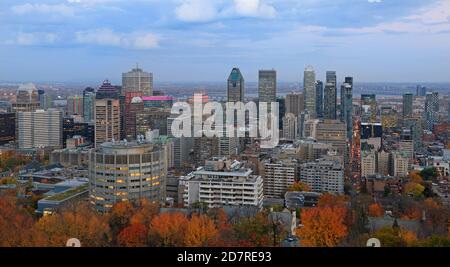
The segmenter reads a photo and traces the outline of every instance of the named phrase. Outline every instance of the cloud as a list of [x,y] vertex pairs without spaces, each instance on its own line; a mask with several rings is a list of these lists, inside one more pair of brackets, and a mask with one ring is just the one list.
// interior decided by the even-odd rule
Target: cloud
[[93,30],[83,31],[79,31],[75,33],[75,41],[80,44],[86,44],[104,46],[111,46],[127,48],[136,49],[151,49],[159,47],[160,38],[156,35],[152,33],[144,32],[122,33],[118,33],[113,31],[109,29],[95,29]]
[[438,2],[431,7],[424,9],[423,8],[421,13],[405,17],[405,19],[410,20],[421,22],[426,24],[449,23],[450,15],[450,1],[448,0],[443,0]]
[[264,3],[260,0],[234,0],[234,8],[237,14],[238,14],[242,16],[259,17],[271,18],[275,17],[276,13],[276,11],[274,7],[270,5]]
[[19,32],[13,40],[6,41],[6,44],[13,44],[22,46],[43,45],[48,44],[52,44],[56,42],[58,37],[57,35],[53,33],[39,32],[27,33],[23,32]]
[[56,15],[69,16],[73,16],[75,12],[74,8],[73,7],[62,4],[53,5],[43,4],[35,4],[25,3],[27,4],[20,5],[16,5],[11,7],[11,11],[15,14],[17,15],[34,14],[38,13],[43,14]]
[[218,14],[214,1],[208,0],[184,0],[180,6],[176,7],[175,12],[178,19],[182,21],[189,22],[200,22],[213,20]]

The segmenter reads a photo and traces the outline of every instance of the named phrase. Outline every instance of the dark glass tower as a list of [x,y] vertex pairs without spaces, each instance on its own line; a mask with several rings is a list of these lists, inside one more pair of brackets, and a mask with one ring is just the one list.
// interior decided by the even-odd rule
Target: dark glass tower
[[239,102],[239,101],[243,102],[244,100],[244,79],[239,69],[240,68],[233,68],[230,74],[228,79],[227,90],[227,98],[228,102]]

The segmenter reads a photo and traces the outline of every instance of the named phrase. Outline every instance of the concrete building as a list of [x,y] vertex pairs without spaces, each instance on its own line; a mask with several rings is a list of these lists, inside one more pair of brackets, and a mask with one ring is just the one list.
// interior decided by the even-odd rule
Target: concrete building
[[287,140],[296,140],[298,136],[298,119],[294,114],[290,113],[287,113],[283,119],[283,138]]
[[120,128],[121,130],[120,121],[121,123],[120,114],[120,102],[118,98],[118,94],[117,89],[113,86],[106,80],[99,89],[96,96],[95,113],[94,112],[95,122],[95,146],[98,147],[102,143],[106,142],[110,142],[114,139],[115,141],[120,140]]
[[259,98],[259,102],[264,102],[269,103],[276,102],[277,87],[276,72],[275,70],[259,70],[259,79],[258,86]]
[[320,159],[313,162],[304,163],[300,165],[300,181],[304,182],[310,187],[313,192],[324,193],[344,194],[344,171],[342,166],[338,162]]
[[58,148],[62,148],[62,112],[56,109],[49,109],[47,110],[38,110],[30,112],[18,112],[17,117],[18,140],[19,149],[27,149],[51,147]]
[[303,82],[304,90],[304,104],[305,110],[307,110],[311,117],[311,118],[315,118],[317,117],[316,110],[316,85],[315,87],[316,79],[315,72],[312,66],[309,66],[305,68],[304,73],[304,78]]
[[285,106],[286,104],[286,114],[291,113],[295,115],[295,116],[299,116],[304,109],[304,99],[303,96],[305,95],[299,92],[293,92],[286,95]]
[[94,205],[96,209],[103,212],[108,211],[112,208],[114,204],[120,201],[131,200],[138,200],[144,198],[154,202],[164,202],[166,190],[165,186],[167,174],[167,156],[164,149],[160,146],[144,142],[122,142],[103,143],[96,149],[91,149],[89,153],[89,158],[90,202]]
[[145,72],[137,66],[129,72],[127,72],[122,74],[122,90],[121,95],[125,95],[125,93],[130,92],[139,92],[146,96],[153,96],[153,73]]
[[214,158],[211,160],[206,161],[204,167],[200,167],[195,171],[186,176],[180,178],[180,183],[184,191],[183,197],[185,206],[189,207],[197,203],[205,203],[210,208],[218,208],[226,206],[252,206],[262,210],[263,198],[263,180],[261,176],[252,175],[252,170],[245,167],[242,162],[228,160],[225,158]]
[[78,115],[83,116],[83,109],[84,111],[83,105],[84,101],[82,96],[76,95],[74,96],[68,96],[67,99],[66,114],[70,116],[71,115]]
[[396,177],[404,177],[408,176],[409,173],[410,159],[406,153],[395,152],[393,153],[392,154],[392,175]]
[[347,128],[345,124],[337,120],[321,120],[317,126],[315,138],[318,142],[327,143],[331,144],[337,149],[339,153],[343,155],[347,149]]
[[264,161],[263,160],[264,169],[262,174],[264,181],[264,196],[267,198],[279,199],[283,198],[286,192],[288,187],[292,185],[298,178],[298,166],[297,162],[290,160],[281,160],[269,159]]
[[366,177],[377,174],[376,168],[377,162],[376,157],[376,153],[373,151],[362,150],[361,155],[361,177]]

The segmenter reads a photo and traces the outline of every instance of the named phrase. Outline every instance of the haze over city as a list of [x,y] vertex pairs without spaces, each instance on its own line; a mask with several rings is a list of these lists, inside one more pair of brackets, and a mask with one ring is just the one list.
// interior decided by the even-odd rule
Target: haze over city
[[308,0],[304,1],[286,0],[236,0],[232,1],[212,0],[127,0],[74,0],[16,1],[9,0],[0,2],[0,61],[0,81],[27,82],[49,81],[98,83],[107,78],[119,84],[121,73],[138,63],[145,69],[154,73],[156,82],[224,81],[232,67],[239,67],[247,81],[257,81],[258,69],[277,69],[279,82],[301,82],[304,66],[313,65],[319,78],[324,80],[325,70],[335,70],[340,78],[350,74],[359,82],[448,82],[450,32],[450,0],[400,0],[396,1],[378,0]]

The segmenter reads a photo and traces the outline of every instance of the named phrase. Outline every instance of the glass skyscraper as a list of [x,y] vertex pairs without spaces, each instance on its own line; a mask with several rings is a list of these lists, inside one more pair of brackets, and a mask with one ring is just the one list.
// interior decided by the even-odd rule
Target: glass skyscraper
[[323,97],[324,91],[323,82],[319,80],[317,81],[316,82],[316,114],[317,118],[323,118],[323,108],[324,110],[323,103]]
[[244,79],[239,69],[240,68],[233,68],[230,74],[228,79],[227,90],[227,96],[228,102],[237,102],[241,101],[242,103],[244,100]]
[[276,102],[277,85],[276,84],[276,71],[274,70],[260,70],[259,73],[258,92],[259,90],[259,102],[265,102],[269,103]]
[[430,92],[426,94],[425,108],[426,126],[427,130],[431,131],[433,130],[433,126],[439,122],[439,96],[437,92]]
[[353,125],[352,121],[353,103],[353,97],[352,93],[353,87],[353,78],[351,77],[346,77],[345,80],[344,84],[342,84],[341,89],[341,121],[345,122],[347,127],[347,137],[350,141],[352,137],[352,129]]
[[411,93],[405,93],[403,96],[403,118],[410,117],[413,115],[413,94]]
[[315,118],[317,117],[316,112],[316,87],[315,85],[316,81],[315,72],[312,66],[309,66],[305,68],[304,73],[304,79],[303,83],[304,87],[304,104],[305,110],[307,110],[310,115],[311,118]]

